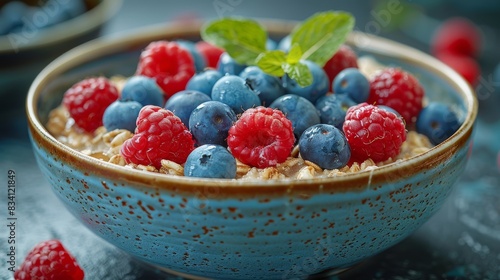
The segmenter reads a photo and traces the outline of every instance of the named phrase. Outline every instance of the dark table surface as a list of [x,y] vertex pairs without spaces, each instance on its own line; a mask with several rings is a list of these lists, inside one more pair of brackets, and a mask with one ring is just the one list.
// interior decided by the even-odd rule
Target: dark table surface
[[[427,52],[433,28],[441,19],[457,15],[467,16],[477,23],[485,35],[485,42],[479,60],[483,71],[477,89],[480,108],[472,155],[466,169],[440,211],[412,235],[397,245],[340,275],[324,277],[326,279],[500,279],[500,109],[500,84],[495,83],[493,76],[494,67],[500,60],[499,44],[500,28],[497,17],[499,9],[485,8],[480,6],[496,1],[476,0],[476,5],[469,7],[459,5],[449,6],[448,1],[408,1],[412,4],[419,3],[424,14],[417,14],[417,19],[405,26],[391,24],[400,20],[403,15],[383,14],[385,2],[375,1],[332,1],[308,0],[306,5],[303,1],[256,1],[242,0],[186,1],[124,0],[121,12],[104,27],[103,34],[112,36],[130,29],[154,23],[163,22],[188,16],[207,18],[232,15],[240,15],[264,18],[303,19],[317,11],[331,9],[351,11],[357,18],[356,29],[401,41]],[[137,261],[95,236],[72,216],[57,199],[39,170],[34,159],[26,130],[26,121],[24,115],[24,92],[3,94],[0,109],[0,174],[3,179],[0,209],[0,279],[11,279],[7,261],[8,241],[6,190],[8,170],[15,170],[17,175],[16,194],[16,258],[19,265],[31,248],[40,241],[55,238],[59,238],[76,257],[86,273],[86,279],[180,279],[159,272]],[[403,6],[414,14],[415,9]]]

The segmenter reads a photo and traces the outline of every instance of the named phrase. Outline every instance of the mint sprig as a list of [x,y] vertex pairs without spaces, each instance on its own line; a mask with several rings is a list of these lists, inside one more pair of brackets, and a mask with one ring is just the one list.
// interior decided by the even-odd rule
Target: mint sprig
[[288,53],[278,50],[266,50],[267,33],[261,25],[251,19],[233,18],[225,18],[214,21],[203,27],[201,34],[202,39],[224,49],[234,59],[239,63],[249,65],[256,65],[269,75],[280,77],[286,74],[303,87],[310,85],[314,80],[308,67],[300,61],[309,60],[322,67],[338,50],[354,27],[354,19],[351,14],[344,12],[327,11],[315,14],[294,28],[291,34],[291,47]]

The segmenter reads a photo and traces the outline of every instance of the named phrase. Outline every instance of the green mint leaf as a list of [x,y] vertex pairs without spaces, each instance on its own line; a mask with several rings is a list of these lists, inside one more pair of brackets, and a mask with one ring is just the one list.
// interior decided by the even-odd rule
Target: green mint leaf
[[291,44],[299,44],[299,45],[303,53],[301,59],[313,61],[322,67],[335,53],[338,49],[345,41],[348,35],[353,29],[355,20],[351,14],[344,12],[337,12],[329,11],[317,13],[306,20],[295,28],[291,35]]
[[267,34],[265,30],[260,24],[253,20],[238,18],[224,18],[222,19],[213,21],[204,26],[201,31],[201,36],[203,40],[224,49],[236,61],[241,64],[245,64],[249,65],[254,63],[256,59],[261,53],[266,51],[266,46]]
[[266,73],[275,76],[280,77],[284,75],[285,73],[283,68],[286,63],[286,55],[283,51],[279,50],[273,50],[271,51],[267,51],[259,55],[256,60],[256,65]]
[[299,62],[303,54],[302,49],[301,49],[299,44],[296,43],[292,45],[289,51],[288,55],[286,59],[287,63],[291,64],[295,64]]
[[284,70],[288,75],[291,79],[295,80],[299,85],[299,86],[304,87],[311,85],[313,81],[313,77],[311,72],[307,66],[306,64],[299,62],[298,63],[292,64],[286,64],[284,68]]

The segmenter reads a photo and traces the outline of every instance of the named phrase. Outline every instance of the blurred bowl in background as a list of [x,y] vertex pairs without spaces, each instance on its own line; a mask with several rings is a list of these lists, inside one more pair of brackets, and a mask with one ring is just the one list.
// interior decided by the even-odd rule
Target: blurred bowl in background
[[[99,36],[104,23],[117,13],[121,5],[122,0],[84,0],[85,12],[67,19],[55,22],[55,12],[59,9],[65,9],[65,5],[73,5],[74,2],[67,0],[55,0],[50,7],[40,7],[35,11],[22,16],[22,25],[14,32],[0,36],[0,96],[9,96],[8,102],[3,102],[2,107],[16,110],[21,108],[29,86],[37,74],[51,61],[64,52],[74,47]],[[16,1],[20,4],[24,3],[30,5],[38,4],[38,1]],[[44,28],[39,28],[35,26],[48,22],[56,23]],[[9,1],[0,5],[0,8],[14,1]],[[29,9],[35,10],[34,6]],[[8,15],[1,15],[5,18]]]

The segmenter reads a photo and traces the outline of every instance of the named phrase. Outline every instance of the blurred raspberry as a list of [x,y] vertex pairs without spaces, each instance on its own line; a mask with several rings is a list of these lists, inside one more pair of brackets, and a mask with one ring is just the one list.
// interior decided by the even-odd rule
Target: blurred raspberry
[[141,109],[136,124],[137,124],[136,133],[132,138],[125,141],[121,149],[121,153],[127,163],[132,163],[146,165],[151,165],[159,169],[161,166],[161,160],[166,159],[181,164],[185,162],[189,154],[194,148],[194,141],[192,135],[183,123],[180,118],[176,116],[170,111],[157,106],[147,105]]

